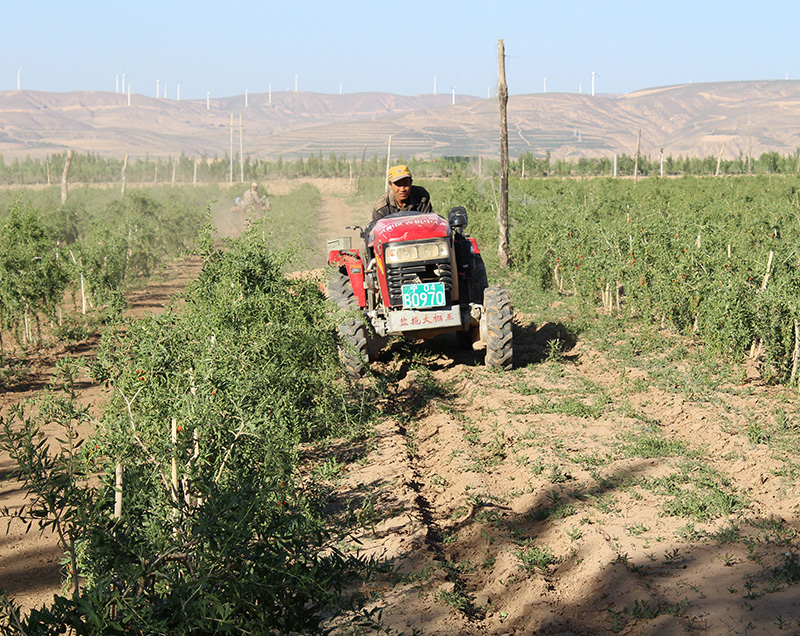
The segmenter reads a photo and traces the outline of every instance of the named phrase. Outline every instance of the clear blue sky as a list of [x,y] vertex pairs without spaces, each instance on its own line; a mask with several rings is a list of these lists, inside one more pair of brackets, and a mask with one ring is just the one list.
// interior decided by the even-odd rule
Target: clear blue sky
[[326,93],[387,92],[405,95],[458,92],[482,97],[497,94],[497,40],[505,40],[507,81],[511,95],[546,91],[590,93],[594,70],[596,93],[625,93],[644,88],[691,82],[766,79],[800,79],[800,47],[797,36],[800,14],[800,1],[574,0],[475,1],[359,0],[288,0],[276,1],[205,0],[0,0],[3,33],[0,39],[0,90],[26,89],[59,92],[78,90],[120,91],[123,73],[132,92],[156,96],[157,86],[174,99],[180,83],[181,99],[205,99],[207,92],[213,97],[293,90],[307,91]]

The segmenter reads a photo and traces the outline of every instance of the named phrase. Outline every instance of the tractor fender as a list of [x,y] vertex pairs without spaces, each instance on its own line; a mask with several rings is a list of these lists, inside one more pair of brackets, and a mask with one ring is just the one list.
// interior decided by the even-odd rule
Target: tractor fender
[[364,283],[365,277],[365,268],[362,259],[358,250],[352,249],[345,249],[341,250],[330,250],[328,257],[328,264],[344,268],[350,280],[359,307],[363,308],[367,306],[366,291]]

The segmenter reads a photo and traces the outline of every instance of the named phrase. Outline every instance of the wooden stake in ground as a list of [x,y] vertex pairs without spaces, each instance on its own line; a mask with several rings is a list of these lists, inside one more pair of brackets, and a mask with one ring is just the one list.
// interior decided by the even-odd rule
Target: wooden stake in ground
[[638,168],[639,164],[639,160],[641,140],[641,129],[639,129],[638,133],[636,155],[635,155],[634,178],[634,185],[636,185],[638,181],[638,176],[639,170]]
[[766,289],[770,276],[771,276],[772,266],[774,258],[774,251],[770,250],[768,258],[768,261],[765,274],[762,283],[761,287],[761,291],[764,291]]
[[64,205],[66,204],[68,195],[68,177],[71,163],[73,155],[73,150],[69,148],[66,158],[62,174],[61,187],[61,204]]
[[121,174],[121,195],[124,196],[126,187],[126,173],[128,161],[128,155],[126,152],[124,159]]
[[[392,135],[389,136],[387,152],[386,171],[385,173],[388,174],[391,162],[391,147]],[[387,178],[385,185],[385,193],[389,193],[389,183]]]
[[114,516],[117,520],[121,517],[123,509],[123,476],[124,470],[122,465],[119,461],[115,467],[115,497]]
[[178,495],[178,479],[177,458],[176,454],[177,452],[177,420],[173,417],[171,420],[171,436],[172,448],[171,471],[171,486],[172,484],[171,494],[173,503],[177,503]]
[[240,113],[239,115],[239,152],[240,174],[240,182],[244,184],[244,171],[243,148],[243,135],[242,118]]
[[724,143],[723,143],[719,154],[716,167],[715,176],[719,176],[720,173],[722,157],[725,149],[726,144]]
[[356,184],[356,194],[360,194],[360,188],[361,178],[363,173],[363,169],[364,165],[367,147],[365,145],[362,153],[362,157],[359,170],[358,177]]
[[509,242],[508,213],[508,137],[507,114],[508,90],[505,75],[505,62],[504,43],[502,39],[498,41],[499,63],[499,85],[498,94],[500,110],[501,162],[500,189],[500,198],[498,206],[499,246],[498,245],[500,266],[507,269],[511,263],[511,258]]

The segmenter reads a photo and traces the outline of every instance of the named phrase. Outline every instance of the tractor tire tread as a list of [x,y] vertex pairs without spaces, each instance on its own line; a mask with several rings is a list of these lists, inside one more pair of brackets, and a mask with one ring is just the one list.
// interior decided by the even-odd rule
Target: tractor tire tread
[[498,287],[487,287],[484,292],[484,311],[486,315],[486,326],[487,336],[485,361],[486,367],[510,370],[513,365],[513,313],[508,290]]

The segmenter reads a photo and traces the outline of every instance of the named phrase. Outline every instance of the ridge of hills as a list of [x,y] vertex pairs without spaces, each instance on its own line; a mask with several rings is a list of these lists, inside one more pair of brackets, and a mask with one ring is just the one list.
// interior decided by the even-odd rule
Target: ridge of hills
[[[461,95],[432,94],[409,96],[370,92],[338,95],[303,92],[281,92],[241,95],[211,100],[177,100],[132,94],[83,91],[60,93],[22,90],[0,92],[0,155],[6,160],[27,157],[41,158],[71,149],[106,156],[223,156],[231,151],[263,159],[294,159],[315,154],[355,157],[385,154],[390,135],[393,156],[431,158],[446,156],[499,156],[499,110],[497,100]],[[766,80],[688,84],[645,89],[623,95],[598,95],[559,93],[511,95],[508,104],[509,152],[513,158],[527,151],[540,158],[550,151],[552,158],[611,157],[616,154],[634,155],[640,130],[642,154],[657,158],[663,148],[664,156],[716,156],[721,152],[726,159],[772,152],[795,154],[800,144],[800,80]]]

